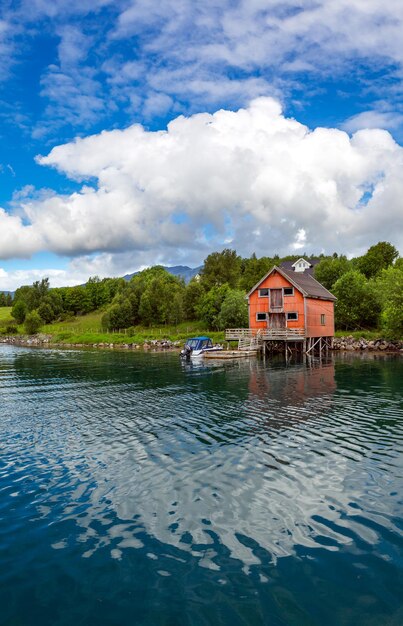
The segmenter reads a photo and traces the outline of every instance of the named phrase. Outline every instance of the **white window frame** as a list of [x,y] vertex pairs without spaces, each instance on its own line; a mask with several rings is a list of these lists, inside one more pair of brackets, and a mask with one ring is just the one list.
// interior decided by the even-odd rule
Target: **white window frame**
[[[260,289],[259,287],[258,292],[258,297],[261,298],[265,297],[269,297],[270,291],[270,289],[269,288],[262,288]],[[261,291],[265,290],[267,289],[267,295],[261,295]]]
[[[298,321],[299,317],[299,316],[298,312],[292,311],[288,312],[286,312],[286,321]],[[291,320],[288,316],[291,314],[296,315],[296,318],[292,318]]]
[[[286,297],[294,296],[294,287],[292,286],[290,287],[284,287],[283,290],[283,296]],[[288,294],[285,293],[285,289],[291,289],[292,291],[292,293]]]
[[[262,322],[267,321],[267,312],[256,312],[256,321],[258,322]],[[266,317],[263,319],[258,319],[258,315],[263,315]]]
[[321,325],[324,326],[326,325],[326,314],[321,314],[320,321]]

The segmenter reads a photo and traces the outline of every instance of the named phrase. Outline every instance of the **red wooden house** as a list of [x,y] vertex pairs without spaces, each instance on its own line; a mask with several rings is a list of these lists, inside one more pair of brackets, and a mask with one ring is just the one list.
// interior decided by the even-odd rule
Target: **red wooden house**
[[322,346],[321,338],[327,338],[323,345],[330,345],[330,341],[334,334],[334,302],[336,298],[313,277],[313,264],[305,259],[300,259],[291,265],[278,267],[274,266],[253,288],[248,294],[249,312],[249,328],[255,332],[259,330],[263,340],[277,339],[292,340],[303,340],[307,350],[311,349],[316,341]]

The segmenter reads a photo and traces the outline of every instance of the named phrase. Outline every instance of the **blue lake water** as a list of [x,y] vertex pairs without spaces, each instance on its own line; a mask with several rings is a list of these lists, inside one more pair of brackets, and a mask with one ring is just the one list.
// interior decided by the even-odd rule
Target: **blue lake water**
[[251,361],[208,364],[180,364],[177,354],[141,354],[124,352],[40,350],[1,345],[0,350],[0,624],[10,626],[52,625],[277,626],[401,626],[403,622],[403,479],[403,358],[384,355],[360,356],[344,355],[311,366]]

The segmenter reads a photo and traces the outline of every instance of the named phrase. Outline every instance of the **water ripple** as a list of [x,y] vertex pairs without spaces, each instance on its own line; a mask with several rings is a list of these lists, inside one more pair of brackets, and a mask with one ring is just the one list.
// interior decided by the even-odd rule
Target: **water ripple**
[[[0,579],[3,585],[34,565],[40,545],[49,547],[52,554],[65,554],[66,565],[78,557],[91,561],[107,549],[110,562],[124,562],[133,553],[145,558],[149,575],[165,578],[188,567],[191,558],[200,570],[220,574],[224,583],[238,562],[241,574],[266,584],[286,559],[307,559],[319,570],[324,559],[342,569],[340,558],[351,555],[350,575],[357,567],[367,571],[367,556],[371,555],[382,579],[385,565],[395,568],[402,553],[402,509],[403,407],[401,393],[402,361],[347,361],[284,368],[258,361],[230,364],[182,366],[175,355],[146,355],[84,351],[28,350],[1,346],[0,351],[0,547],[5,548]],[[18,541],[24,546],[25,557],[18,551]],[[390,591],[394,608],[397,597]]]

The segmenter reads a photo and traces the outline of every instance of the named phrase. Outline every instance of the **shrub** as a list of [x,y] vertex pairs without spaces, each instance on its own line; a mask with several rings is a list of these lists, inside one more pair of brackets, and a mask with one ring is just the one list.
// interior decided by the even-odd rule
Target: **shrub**
[[241,328],[248,327],[248,307],[244,292],[239,290],[230,290],[225,297],[221,307],[221,310],[218,316],[218,326],[221,330],[226,328],[233,327]]
[[14,317],[17,322],[17,323],[21,324],[24,322],[26,315],[27,311],[27,307],[24,301],[20,300],[18,300],[14,305],[11,312],[12,317]]
[[5,333],[9,335],[18,333],[18,329],[16,325],[14,324],[8,324],[5,328]]
[[26,315],[24,323],[24,328],[27,334],[33,334],[37,333],[43,324],[43,320],[41,318],[39,314],[35,309]]

